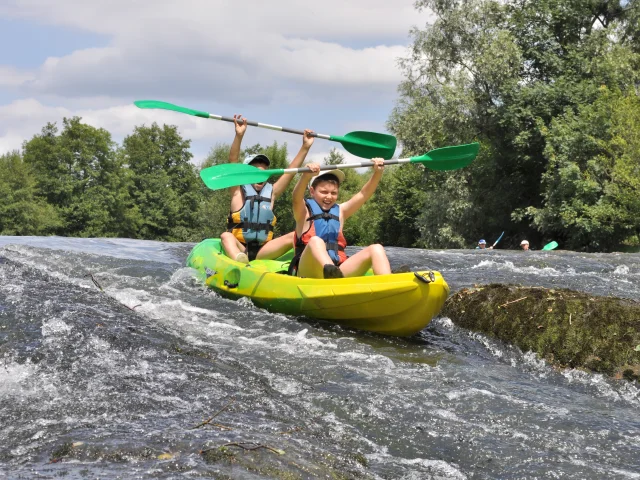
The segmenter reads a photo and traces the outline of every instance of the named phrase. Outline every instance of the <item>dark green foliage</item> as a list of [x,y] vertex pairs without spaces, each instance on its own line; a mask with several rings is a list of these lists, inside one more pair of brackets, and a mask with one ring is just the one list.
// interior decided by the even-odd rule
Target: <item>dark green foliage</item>
[[602,87],[600,97],[591,104],[578,107],[577,112],[569,111],[553,122],[547,133],[548,142],[547,151],[551,160],[543,177],[545,208],[529,208],[527,212],[542,232],[562,232],[565,246],[572,249],[585,248],[598,251],[610,251],[622,243],[637,244],[640,231],[640,143],[638,139],[640,128],[640,102],[635,94],[624,96],[610,92],[606,87]]
[[60,225],[60,220],[54,208],[43,199],[36,196],[36,182],[31,167],[24,162],[19,152],[16,151],[0,156],[0,235],[46,235],[56,230]]
[[120,237],[183,241],[200,240],[200,212],[204,190],[191,163],[190,142],[181,138],[174,126],[137,127],[132,135],[125,138],[123,148],[119,148],[106,130],[92,127],[75,118],[63,120],[63,127],[60,133],[55,124],[47,124],[40,133],[24,144],[24,163],[17,153],[2,157],[0,191],[5,193],[0,201],[0,231],[4,234],[56,234],[66,236],[101,237]]
[[132,175],[131,196],[141,213],[142,221],[134,237],[174,241],[200,240],[194,237],[194,232],[198,227],[198,209],[201,203],[202,193],[200,181],[191,162],[192,155],[189,151],[190,141],[182,139],[175,126],[164,125],[160,127],[155,123],[148,127],[136,127],[134,133],[125,138],[123,144],[124,158]]
[[[294,179],[291,184],[275,203],[274,207],[274,211],[277,221],[274,234],[278,236],[286,234],[294,230],[295,226],[292,209],[292,194],[296,179]],[[274,169],[287,168],[291,160],[288,156],[288,147],[287,143],[280,145],[275,140],[273,144],[265,148],[261,148],[256,152],[264,154],[271,160],[270,169]],[[248,154],[253,153],[256,151],[248,149],[243,153]]]
[[[213,191],[208,189],[200,179],[197,184],[201,193],[198,214],[196,236],[194,240],[198,241],[206,238],[219,237],[221,233],[227,230],[227,219],[230,209],[230,190],[228,189]],[[208,155],[198,170],[198,171],[211,166],[221,164],[228,163],[229,156],[230,144],[216,144],[210,151]]]
[[324,158],[324,163],[328,165],[337,165],[345,163],[344,160],[345,158],[343,154],[335,148],[332,148],[330,151],[328,156]]
[[[628,140],[637,136],[639,124],[626,118],[624,136],[616,132],[615,111],[626,109],[616,99],[635,97],[639,79],[638,34],[638,1],[612,1],[567,2],[563,0],[492,1],[419,0],[416,7],[432,9],[436,20],[424,30],[413,30],[414,43],[410,55],[402,61],[407,79],[400,85],[400,98],[388,124],[409,155],[421,154],[434,147],[480,140],[483,149],[475,162],[468,168],[423,178],[413,202],[423,206],[414,238],[405,243],[434,247],[471,245],[478,237],[502,230],[536,240],[540,238],[556,238],[572,248],[608,250],[623,244],[638,244],[638,221],[628,221],[637,204],[621,191],[614,201],[610,198],[619,187],[611,172],[623,172],[629,186],[637,184],[640,173],[624,148],[631,150]],[[381,232],[392,229],[381,223]],[[619,137],[624,138],[625,148],[620,147]]]
[[63,119],[63,130],[59,134],[55,124],[46,124],[42,132],[24,145],[24,162],[30,166],[35,179],[37,196],[53,207],[61,222],[55,233],[67,236],[82,236],[86,237],[111,236],[130,237],[136,232],[139,221],[138,209],[129,196],[130,178],[122,168],[122,160],[109,133],[103,129],[98,129],[82,123],[80,118]]

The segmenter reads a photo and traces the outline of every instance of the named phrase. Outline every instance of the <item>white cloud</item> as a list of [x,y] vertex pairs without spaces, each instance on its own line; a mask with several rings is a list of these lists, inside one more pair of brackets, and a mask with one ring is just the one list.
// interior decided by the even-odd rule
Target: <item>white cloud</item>
[[34,74],[30,72],[20,70],[13,67],[12,66],[0,65],[0,87],[14,87],[18,86],[23,85],[34,78]]
[[190,55],[196,46],[169,47],[147,42],[144,48],[131,49],[126,46],[82,49],[60,58],[49,58],[37,71],[16,73],[15,86],[21,78],[24,92],[28,95],[40,95],[44,94],[71,97],[104,95],[123,98],[129,95],[165,97],[199,98],[210,96],[232,103],[252,104],[273,102],[282,88],[314,95],[325,95],[335,91],[366,88],[369,94],[393,93],[402,76],[396,64],[398,58],[406,52],[404,46],[380,46],[358,50],[331,43],[314,40],[280,40],[269,45],[264,44],[238,53],[219,44],[218,49],[201,48],[195,58]]
[[[0,154],[21,148],[23,142],[38,134],[47,123],[56,123],[61,130],[63,118],[81,117],[84,123],[109,131],[115,141],[121,143],[122,139],[133,132],[135,126],[150,125],[154,122],[161,124],[176,125],[182,137],[193,141],[194,162],[199,163],[204,159],[209,148],[217,143],[229,143],[233,140],[234,132],[233,127],[230,123],[204,119],[168,111],[139,109],[133,105],[119,105],[96,109],[79,108],[73,109],[44,105],[35,99],[14,100],[10,105],[0,106]],[[301,137],[294,135],[250,127],[244,139],[244,147],[259,143],[266,146],[276,140],[280,144],[287,143],[290,159],[296,154],[301,143]],[[324,158],[329,155],[329,150],[334,147],[338,148],[345,157],[345,162],[358,162],[362,160],[341,149],[340,144],[317,139],[306,161],[322,163]]]
[[[106,128],[118,139],[132,132],[133,126],[154,121],[178,125],[183,136],[192,139],[201,152],[217,141],[230,142],[233,130],[230,126],[169,112],[138,110],[130,104],[134,99],[157,98],[225,115],[244,110],[252,120],[275,124],[281,118],[285,126],[300,128],[311,125],[323,133],[340,134],[347,121],[353,130],[382,130],[385,118],[371,118],[372,105],[391,105],[401,76],[396,59],[405,55],[409,28],[426,23],[428,16],[413,9],[413,0],[329,0],[307,3],[290,0],[271,2],[259,0],[133,0],[57,0],[1,0],[0,16],[98,34],[105,40],[101,45],[80,45],[62,56],[48,58],[38,67],[28,70],[0,64],[0,87],[9,87],[23,98],[0,107],[0,152],[17,146],[40,131],[46,122],[79,115],[89,124]],[[252,132],[252,143],[271,143],[274,132]],[[299,116],[284,115],[288,107]],[[297,148],[297,139],[285,139]]]
[[55,123],[61,128],[62,119],[77,116],[82,117],[83,122],[98,128],[103,128],[109,131],[117,142],[132,132],[135,126],[144,125],[149,125],[153,123],[177,125],[182,136],[189,139],[198,140],[217,139],[228,141],[227,137],[233,134],[229,127],[225,127],[221,122],[209,121],[185,115],[180,115],[166,111],[148,110],[141,110],[132,105],[121,105],[98,109],[72,109],[44,105],[35,99],[15,100],[9,105],[0,106],[0,153],[20,148],[23,141],[29,139],[34,135],[39,133],[48,122]]
[[[106,35],[109,39],[108,47],[79,49],[59,58],[50,58],[37,70],[13,75],[12,84],[21,83],[26,96],[49,94],[69,97],[106,95],[122,98],[128,95],[142,95],[196,97],[208,94],[236,103],[268,103],[283,98],[279,90],[302,90],[320,95],[340,88],[365,90],[374,96],[386,92],[387,96],[393,95],[401,76],[396,64],[398,57],[404,55],[409,27],[427,17],[413,9],[411,0],[398,1],[362,0],[345,2],[334,0],[313,4],[303,4],[290,0],[274,2],[252,1],[247,2],[190,0],[177,3],[169,0],[147,1],[114,0],[110,2],[82,1],[9,0],[0,14],[30,18],[56,25],[64,25]],[[349,46],[364,41],[367,47]]]
[[111,0],[107,2],[100,0],[62,0],[55,2],[48,0],[4,0],[0,8],[0,15],[34,19],[49,24],[73,27],[79,29],[109,35],[130,33],[151,28],[169,34],[173,30],[189,29],[216,38],[231,30],[236,34],[229,39],[240,44],[254,33],[277,32],[286,37],[350,39],[395,37],[406,37],[409,28],[415,24],[422,25],[429,18],[426,13],[415,11],[412,0],[328,0],[302,3],[296,0],[281,0],[270,2],[259,0],[183,0],[179,3],[172,0]]

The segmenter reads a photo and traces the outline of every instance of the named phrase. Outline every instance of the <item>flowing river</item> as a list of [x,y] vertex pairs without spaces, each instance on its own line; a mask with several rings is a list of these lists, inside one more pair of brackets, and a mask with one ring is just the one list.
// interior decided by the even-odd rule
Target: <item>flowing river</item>
[[[193,244],[111,239],[78,239],[54,237],[0,237],[0,478],[151,478],[506,479],[552,478],[583,479],[640,479],[640,388],[634,384],[576,370],[556,370],[532,354],[455,326],[449,318],[436,318],[419,335],[406,339],[380,336],[259,310],[247,301],[229,301],[204,288],[184,262]],[[565,287],[589,293],[640,299],[640,254],[585,254],[561,251],[543,252],[387,249],[392,264],[442,271],[453,292],[463,287],[496,282],[534,286]]]

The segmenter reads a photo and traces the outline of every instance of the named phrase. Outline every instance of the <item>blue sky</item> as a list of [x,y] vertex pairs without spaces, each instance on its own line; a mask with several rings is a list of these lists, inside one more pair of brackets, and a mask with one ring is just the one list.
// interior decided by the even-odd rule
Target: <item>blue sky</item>
[[[217,0],[149,1],[113,0],[109,2],[66,0],[4,0],[0,5],[0,140],[0,154],[18,148],[49,122],[61,122],[63,117],[77,115],[94,126],[107,128],[118,143],[138,125],[154,122],[176,124],[185,138],[190,138],[196,161],[202,160],[212,145],[233,140],[233,125],[169,112],[137,109],[131,102],[138,99],[157,99],[226,116],[241,113],[252,120],[300,129],[311,128],[320,133],[339,135],[355,130],[385,131],[385,123],[397,97],[396,88],[402,77],[396,62],[408,53],[410,27],[425,27],[429,14],[415,11],[412,0],[355,0],[351,1],[327,0],[310,4],[287,0],[273,2]],[[301,139],[293,135],[251,128],[245,137],[245,145],[287,141],[293,156]],[[317,140],[310,158],[318,161],[336,144]]]

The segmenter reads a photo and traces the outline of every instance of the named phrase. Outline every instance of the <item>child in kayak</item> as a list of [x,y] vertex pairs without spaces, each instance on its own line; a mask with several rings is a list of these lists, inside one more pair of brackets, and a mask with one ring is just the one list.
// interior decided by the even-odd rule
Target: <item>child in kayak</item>
[[[276,220],[273,211],[274,202],[286,190],[293,178],[294,174],[284,174],[273,185],[266,182],[235,187],[231,187],[231,201],[227,232],[222,233],[221,241],[227,256],[245,264],[254,259],[275,259],[290,250],[293,245],[294,232],[273,239],[273,230]],[[247,127],[247,120],[239,115],[234,115],[235,130],[236,134],[229,153],[229,163],[238,163],[241,143]],[[302,164],[314,141],[311,129],[304,132],[302,145],[299,152],[290,164],[288,168],[297,168]],[[243,163],[262,169],[268,168],[270,164],[268,157],[262,154],[248,156]]]
[[[383,159],[375,157],[372,176],[359,192],[342,204],[336,204],[340,185],[345,177],[343,172],[339,170],[320,171],[320,165],[312,163],[306,166],[312,171],[303,174],[293,190],[293,211],[296,222],[295,235],[295,257],[291,264],[290,273],[303,277],[314,278],[335,278],[361,276],[371,267],[375,275],[391,274],[391,268],[384,249],[380,244],[371,245],[348,258],[344,250],[347,244],[342,232],[344,221],[354,214],[372,196],[378,185],[384,169]],[[310,198],[305,200],[304,195],[308,184]]]

